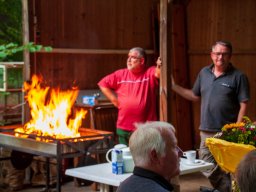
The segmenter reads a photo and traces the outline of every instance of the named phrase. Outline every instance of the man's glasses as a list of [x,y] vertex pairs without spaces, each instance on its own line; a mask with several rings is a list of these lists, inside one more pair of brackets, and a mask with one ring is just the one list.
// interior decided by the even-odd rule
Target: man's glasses
[[223,56],[221,57],[226,57],[230,55],[230,53],[228,52],[213,52],[211,53],[218,57]]

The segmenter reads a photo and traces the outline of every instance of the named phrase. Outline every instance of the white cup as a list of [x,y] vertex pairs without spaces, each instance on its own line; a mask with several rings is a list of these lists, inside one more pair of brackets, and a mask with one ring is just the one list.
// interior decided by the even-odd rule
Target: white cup
[[183,154],[187,159],[189,163],[195,163],[196,157],[196,151],[194,150],[191,150],[183,152]]

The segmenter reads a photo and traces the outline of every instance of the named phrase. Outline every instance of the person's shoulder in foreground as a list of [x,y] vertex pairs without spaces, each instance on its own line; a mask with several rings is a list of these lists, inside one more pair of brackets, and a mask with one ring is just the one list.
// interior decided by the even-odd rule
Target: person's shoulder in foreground
[[142,124],[137,124],[136,127],[137,128],[132,134],[129,141],[129,145],[130,149],[135,165],[135,167],[132,175],[128,178],[118,187],[117,192],[139,192],[144,191],[151,192],[155,191],[162,192],[173,191],[173,187],[170,182],[171,179],[179,174],[179,158],[182,154],[177,144],[177,140],[175,136],[175,130],[173,126],[166,122],[155,121]]
[[133,175],[131,176],[123,182],[122,182],[120,186],[118,187],[117,192],[168,192],[173,191],[173,188],[171,184],[169,183],[167,184],[171,186],[169,187],[163,187],[160,185],[155,181],[150,178],[143,177],[141,176]]
[[250,192],[255,191],[256,187],[256,151],[255,149],[246,154],[237,167],[236,173],[235,176],[240,192]]

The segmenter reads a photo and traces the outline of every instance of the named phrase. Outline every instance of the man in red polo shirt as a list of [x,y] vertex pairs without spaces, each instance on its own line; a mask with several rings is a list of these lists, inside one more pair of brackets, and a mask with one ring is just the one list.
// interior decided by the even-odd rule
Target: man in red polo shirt
[[130,50],[128,54],[127,63],[127,68],[118,70],[108,75],[101,80],[98,84],[101,90],[106,96],[118,109],[118,117],[116,125],[117,127],[117,132],[119,143],[128,144],[129,139],[130,135],[135,129],[134,123],[142,123],[148,121],[153,121],[157,120],[156,99],[156,95],[158,90],[159,84],[160,70],[161,62],[160,57],[157,61],[157,66],[146,67],[146,55],[145,50],[139,47],[135,47]]

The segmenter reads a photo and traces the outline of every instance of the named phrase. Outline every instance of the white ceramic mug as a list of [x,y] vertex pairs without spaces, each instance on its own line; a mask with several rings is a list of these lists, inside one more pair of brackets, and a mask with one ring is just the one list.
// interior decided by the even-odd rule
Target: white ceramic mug
[[194,150],[191,150],[183,152],[183,154],[187,159],[189,163],[195,163],[196,157],[196,151]]
[[[111,163],[113,158],[113,154],[112,151],[115,149],[122,150],[120,149],[126,148],[128,147],[124,144],[118,144],[114,146],[115,147],[109,150],[108,151],[106,154],[106,160],[110,163]],[[109,154],[111,153],[111,161],[109,158]]]

